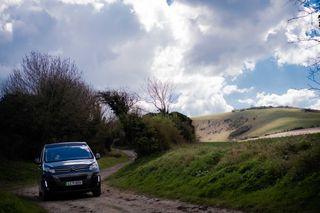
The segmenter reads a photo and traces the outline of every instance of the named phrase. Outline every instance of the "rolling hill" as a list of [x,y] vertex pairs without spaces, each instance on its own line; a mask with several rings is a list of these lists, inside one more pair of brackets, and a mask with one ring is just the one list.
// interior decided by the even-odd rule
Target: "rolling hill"
[[225,141],[239,139],[244,139],[257,137],[296,129],[318,127],[320,126],[320,111],[316,110],[296,108],[286,107],[263,107],[259,108],[253,108],[238,110],[220,114],[196,117],[192,118],[196,133],[196,134],[200,141],[204,142],[219,141]]

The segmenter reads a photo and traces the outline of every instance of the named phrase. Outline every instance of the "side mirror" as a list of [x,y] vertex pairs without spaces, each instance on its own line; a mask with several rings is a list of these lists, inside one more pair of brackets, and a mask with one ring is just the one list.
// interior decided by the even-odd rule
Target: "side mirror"
[[96,153],[95,157],[97,160],[101,158],[100,153]]
[[35,158],[34,161],[34,163],[39,165],[41,163],[40,158]]

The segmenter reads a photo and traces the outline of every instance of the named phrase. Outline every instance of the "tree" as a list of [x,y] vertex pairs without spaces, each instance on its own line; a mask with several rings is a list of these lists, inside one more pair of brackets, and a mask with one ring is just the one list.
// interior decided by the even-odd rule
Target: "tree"
[[[291,22],[296,21],[302,19],[309,19],[309,28],[303,36],[299,36],[295,42],[304,43],[307,48],[314,48],[320,44],[320,0],[292,0],[300,7],[298,16],[293,17],[288,21]],[[313,57],[315,58],[310,58],[309,73],[308,78],[311,82],[310,87],[311,89],[320,90],[320,56]]]
[[135,93],[130,93],[123,90],[109,90],[105,91],[98,92],[98,95],[100,102],[110,107],[121,123],[123,130],[125,134],[126,145],[133,146],[137,131],[139,131],[141,125],[141,120],[135,112],[135,105],[139,99],[138,95]]
[[[31,145],[40,149],[43,144],[52,142],[74,140],[85,140],[89,142],[97,135],[98,128],[102,121],[102,117],[101,108],[96,99],[94,91],[83,81],[75,64],[68,59],[65,59],[58,56],[52,56],[35,52],[32,52],[23,58],[21,66],[13,71],[9,77],[3,89],[3,96],[0,102],[1,116],[6,116],[10,115],[13,119],[8,119],[2,120],[3,129],[0,129],[1,135],[5,135],[9,141],[13,133],[16,138],[22,138],[22,141],[25,146]],[[36,137],[28,137],[26,133],[19,130],[21,125],[27,126]],[[23,123],[15,122],[19,118]],[[2,143],[10,143],[8,140]],[[19,117],[14,115],[19,113]]]
[[155,78],[148,78],[146,88],[149,98],[147,102],[151,103],[159,112],[164,114],[168,114],[170,109],[170,105],[173,101],[173,92],[174,88],[172,83],[170,82],[165,82]]
[[116,116],[120,118],[122,116],[128,114],[131,109],[132,111],[135,105],[139,100],[138,95],[135,93],[130,93],[123,90],[108,90],[106,91],[101,91],[97,94],[101,102],[109,106]]

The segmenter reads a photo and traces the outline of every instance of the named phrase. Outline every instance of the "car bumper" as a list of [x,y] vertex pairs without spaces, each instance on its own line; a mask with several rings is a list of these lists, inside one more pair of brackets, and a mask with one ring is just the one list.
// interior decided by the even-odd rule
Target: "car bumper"
[[[98,172],[95,172],[91,173],[87,173],[65,174],[49,174],[51,175],[44,174],[42,178],[42,187],[47,191],[51,193],[59,193],[80,192],[87,192],[92,191],[98,187],[100,187],[101,182],[101,178],[99,173]],[[74,185],[70,186],[66,184],[69,182],[72,182],[75,181],[81,181],[82,183],[78,185]]]

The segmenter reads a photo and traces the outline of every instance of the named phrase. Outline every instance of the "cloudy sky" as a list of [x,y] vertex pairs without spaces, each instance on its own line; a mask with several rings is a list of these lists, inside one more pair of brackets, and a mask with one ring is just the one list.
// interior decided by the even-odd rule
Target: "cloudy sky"
[[0,81],[6,79],[14,67],[18,67],[22,57],[31,51],[37,51],[70,58],[77,64],[87,82],[96,89],[117,88],[126,88],[140,93],[141,86],[149,76],[174,83],[176,99],[172,106],[172,110],[177,110],[191,116],[223,112],[245,107],[267,105],[285,105],[303,107],[320,108],[319,93],[309,90],[308,71],[307,66],[312,58],[320,53],[319,46],[310,45],[292,41],[304,36],[307,29],[311,27],[312,20],[299,20],[288,23],[289,19],[297,15],[299,7],[290,0],[148,0],[0,0]]

